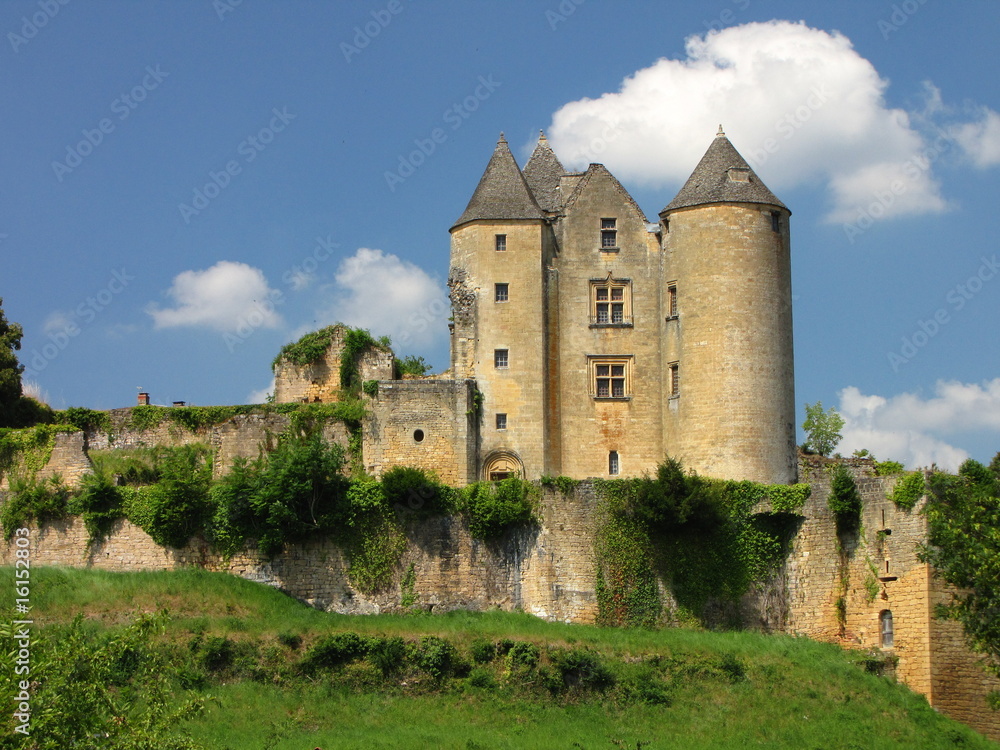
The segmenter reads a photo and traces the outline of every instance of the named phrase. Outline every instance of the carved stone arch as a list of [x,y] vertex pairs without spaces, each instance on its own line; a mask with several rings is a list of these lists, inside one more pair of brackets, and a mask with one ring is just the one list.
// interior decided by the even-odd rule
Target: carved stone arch
[[524,467],[519,457],[512,451],[500,450],[493,452],[487,456],[483,463],[483,479],[489,481],[495,481],[513,476],[524,477]]

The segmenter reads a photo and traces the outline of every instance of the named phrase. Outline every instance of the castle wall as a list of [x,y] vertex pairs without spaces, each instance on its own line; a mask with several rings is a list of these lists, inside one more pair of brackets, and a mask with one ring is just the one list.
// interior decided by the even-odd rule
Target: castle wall
[[[160,548],[142,530],[125,520],[117,522],[109,538],[88,548],[88,535],[81,519],[74,517],[56,522],[30,533],[32,566],[56,565],[117,571],[170,570],[192,565],[215,571],[227,572],[276,587],[318,608],[341,613],[364,614],[401,610],[402,577],[412,564],[416,606],[437,612],[453,609],[521,609],[549,620],[592,622],[596,616],[595,565],[592,541],[595,497],[590,487],[570,496],[546,488],[543,493],[540,526],[513,532],[494,542],[474,541],[460,518],[450,517],[411,522],[407,529],[407,546],[392,585],[384,592],[370,595],[354,590],[347,578],[348,563],[340,549],[326,539],[298,545],[267,562],[251,550],[226,560],[199,539],[178,550]],[[0,564],[12,565],[17,547],[12,543],[0,542]]]
[[370,413],[364,422],[362,451],[366,469],[372,476],[379,476],[393,466],[408,466],[421,468],[436,474],[441,481],[456,486],[463,486],[477,480],[476,419],[473,381],[433,380],[408,380],[404,381],[380,381],[377,395],[369,399],[366,405]]

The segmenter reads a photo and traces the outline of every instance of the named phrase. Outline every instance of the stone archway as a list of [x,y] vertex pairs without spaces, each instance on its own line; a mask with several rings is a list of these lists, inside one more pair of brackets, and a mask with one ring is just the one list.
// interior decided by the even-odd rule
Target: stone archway
[[502,450],[491,453],[483,463],[483,480],[498,481],[512,476],[523,477],[524,473],[523,464],[517,455],[511,452]]

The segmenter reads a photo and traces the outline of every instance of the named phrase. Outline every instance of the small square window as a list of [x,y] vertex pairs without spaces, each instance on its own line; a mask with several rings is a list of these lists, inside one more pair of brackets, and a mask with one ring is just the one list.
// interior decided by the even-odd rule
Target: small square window
[[509,349],[496,349],[494,352],[494,363],[496,369],[507,369],[509,365]]
[[609,454],[609,475],[618,475],[620,472],[620,465],[618,451],[611,451]]
[[495,302],[507,302],[509,299],[509,283],[495,283]]
[[631,358],[618,357],[614,358],[603,358],[591,358],[591,394],[597,398],[626,398],[631,395],[630,391],[629,372]]
[[507,234],[495,234],[495,250],[500,252],[507,251]]
[[614,218],[601,218],[601,250],[612,250],[617,249],[617,231],[616,224],[617,220]]
[[507,430],[507,413],[496,413],[496,430]]

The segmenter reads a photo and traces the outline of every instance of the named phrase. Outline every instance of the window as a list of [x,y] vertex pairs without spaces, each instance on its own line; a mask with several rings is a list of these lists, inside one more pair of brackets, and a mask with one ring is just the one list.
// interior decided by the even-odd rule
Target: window
[[495,283],[495,302],[507,302],[509,299],[509,283]]
[[600,399],[623,399],[631,397],[631,357],[592,357],[590,361],[591,379],[591,396]]
[[616,224],[617,220],[614,218],[601,218],[601,250],[617,250],[617,231]]
[[507,413],[496,413],[496,430],[507,430]]
[[678,319],[677,287],[676,284],[668,284],[667,289],[667,319],[669,320]]
[[679,380],[679,363],[673,363],[669,365],[669,371],[670,381],[669,385],[670,391],[670,397],[677,397],[680,395],[679,390],[680,381]]
[[502,252],[507,250],[507,234],[495,234],[495,251]]
[[492,481],[499,481],[511,477],[524,476],[523,464],[517,456],[507,451],[500,451],[493,454],[486,459],[483,466],[483,478]]
[[609,475],[618,475],[620,472],[619,456],[617,451],[611,451],[609,454]]
[[422,429],[416,429],[413,434],[413,438],[415,442],[423,442],[425,435]]
[[894,644],[893,616],[891,610],[885,610],[880,613],[880,642],[882,648],[892,648]]
[[494,349],[494,364],[496,369],[507,369],[509,365],[509,349]]
[[780,214],[777,212],[771,212],[771,227],[774,232],[780,232]]
[[609,276],[606,280],[591,280],[591,326],[632,326],[631,293],[631,282],[626,279],[613,279]]

